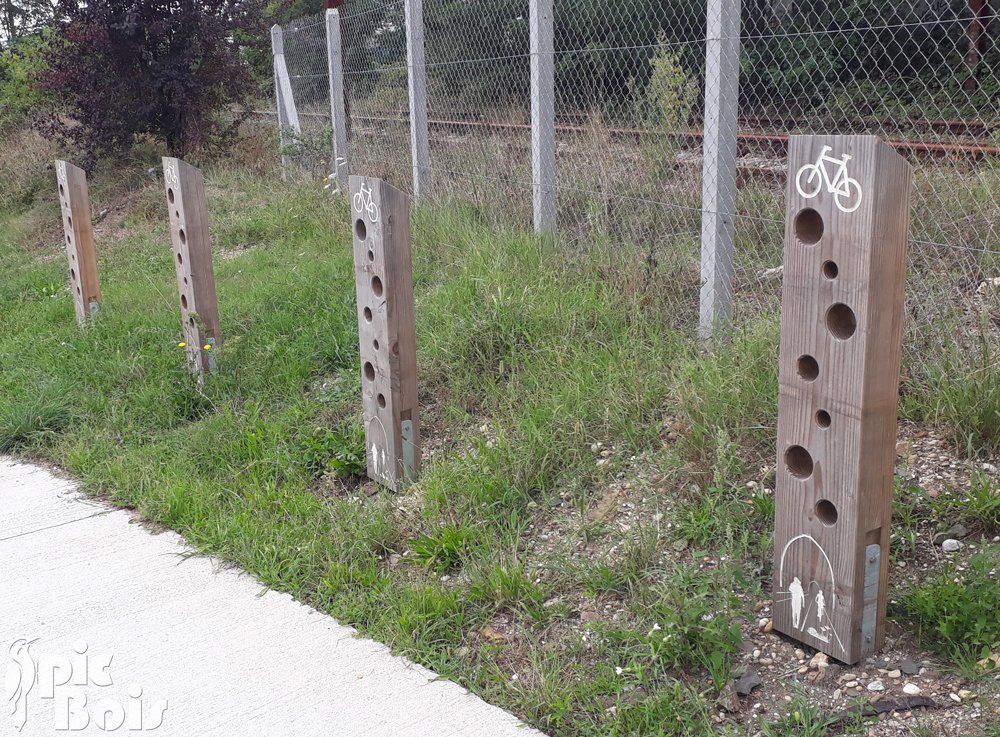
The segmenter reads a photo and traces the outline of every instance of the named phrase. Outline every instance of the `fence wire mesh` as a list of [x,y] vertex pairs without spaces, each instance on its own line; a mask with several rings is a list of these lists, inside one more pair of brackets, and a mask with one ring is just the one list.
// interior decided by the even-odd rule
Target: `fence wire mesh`
[[[718,282],[739,324],[779,308],[784,221],[785,155],[788,134],[874,134],[891,143],[915,168],[904,344],[911,362],[948,352],[957,360],[989,350],[995,362],[1000,334],[1000,127],[1000,17],[986,3],[961,0],[928,0],[890,5],[857,0],[744,0],[741,7],[732,0],[554,0],[554,83],[558,235],[571,248],[606,253],[608,275],[650,289],[666,317],[689,329],[698,324],[699,294],[707,266],[701,262],[706,189],[716,186],[721,219],[735,226],[734,269]],[[423,0],[432,198],[461,204],[494,224],[529,229],[532,219],[530,7],[528,0]],[[405,0],[348,0],[341,12],[350,135],[350,172],[382,177],[407,190],[412,187]],[[324,18],[306,18],[286,31],[286,58],[299,110],[329,116]],[[735,137],[734,159],[702,180],[705,161],[721,154],[705,131],[712,103],[736,105],[736,87],[725,89],[725,66],[705,62],[738,37],[738,100],[733,137],[722,116],[721,140]],[[713,3],[723,12],[720,35],[711,35],[708,22]]]

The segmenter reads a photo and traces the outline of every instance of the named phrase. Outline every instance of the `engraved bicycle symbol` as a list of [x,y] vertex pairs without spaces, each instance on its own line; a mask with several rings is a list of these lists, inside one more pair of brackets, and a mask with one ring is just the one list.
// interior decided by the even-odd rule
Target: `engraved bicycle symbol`
[[373,191],[362,183],[359,191],[353,196],[353,205],[355,210],[359,213],[366,212],[373,223],[378,222],[379,214],[379,210],[377,204],[372,200]]
[[[806,199],[810,199],[818,195],[825,183],[827,192],[833,194],[838,208],[845,213],[850,213],[858,209],[862,201],[862,190],[859,182],[847,174],[847,162],[851,160],[852,156],[845,154],[839,159],[828,155],[833,147],[824,145],[815,163],[803,165],[797,172],[795,182],[799,194]],[[827,164],[835,165],[833,177],[830,175]]]

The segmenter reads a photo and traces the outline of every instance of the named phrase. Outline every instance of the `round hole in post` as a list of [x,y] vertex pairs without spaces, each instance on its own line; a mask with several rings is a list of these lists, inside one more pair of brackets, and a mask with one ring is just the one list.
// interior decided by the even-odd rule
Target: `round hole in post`
[[168,188],[167,195],[169,204],[173,205],[175,201],[175,197],[174,192],[172,188]]
[[380,277],[376,275],[372,277],[371,282],[371,287],[373,294],[377,297],[381,297],[383,293],[383,285]]
[[822,265],[822,272],[824,277],[829,280],[833,280],[836,279],[839,273],[839,268],[836,262],[831,260],[825,260]]
[[59,190],[60,196],[65,196],[65,190],[63,185],[59,183]]
[[178,210],[175,210],[174,213],[175,217],[179,220],[180,218],[180,214]]
[[815,423],[821,428],[826,428],[830,427],[832,420],[830,413],[823,409],[819,409],[815,415]]
[[82,295],[82,292],[80,286],[76,286],[76,291],[78,295]]
[[68,234],[67,233],[66,238],[67,245],[72,245],[72,239],[70,235]]
[[373,340],[373,347],[376,352],[380,349],[380,344],[377,338],[376,338],[374,339]]
[[182,228],[181,227],[178,231],[179,239],[181,243],[182,244],[186,244],[186,234],[184,229]]
[[374,262],[375,258],[375,255],[373,250],[369,249],[367,252],[367,257],[370,262]]
[[72,222],[72,217],[68,215],[67,216],[67,222],[69,227],[72,227],[73,223]]
[[846,340],[852,337],[856,331],[857,327],[857,320],[854,312],[848,305],[841,303],[836,303],[827,310],[826,317],[827,326],[830,333],[836,338],[840,340]]
[[362,218],[357,218],[354,225],[354,229],[355,235],[358,239],[362,241],[366,240],[367,236],[367,228],[365,223]]
[[365,378],[370,381],[374,381],[376,373],[373,364],[370,362],[365,362],[363,367],[364,373]]
[[178,264],[183,265],[183,257],[180,251],[176,252],[176,256]]
[[384,409],[386,406],[386,399],[383,393],[379,393],[377,396],[377,402],[379,407]]
[[803,447],[799,445],[792,445],[786,449],[784,456],[784,460],[787,470],[795,477],[801,479],[807,479],[812,475],[814,464],[811,454]]
[[196,323],[194,317],[190,316],[188,321],[190,326],[192,328],[196,327]]
[[188,285],[189,282],[187,276],[183,277],[183,283],[184,285]]
[[818,378],[819,372],[819,366],[817,361],[812,355],[804,354],[798,358],[797,365],[797,370],[800,377],[809,382],[814,381]]
[[188,302],[187,298],[185,294],[181,294],[181,306],[186,310],[188,307]]
[[794,231],[797,238],[801,243],[808,245],[817,244],[822,237],[824,232],[824,224],[823,219],[819,212],[811,208],[805,208],[797,213],[794,220]]
[[71,278],[74,282],[76,279],[76,275],[75,270],[71,268],[70,271]]
[[815,513],[820,522],[826,526],[830,527],[837,523],[839,515],[837,508],[833,503],[825,499],[820,499],[815,506]]
[[363,314],[364,318],[368,323],[372,322],[373,317],[372,310],[368,307],[364,307]]

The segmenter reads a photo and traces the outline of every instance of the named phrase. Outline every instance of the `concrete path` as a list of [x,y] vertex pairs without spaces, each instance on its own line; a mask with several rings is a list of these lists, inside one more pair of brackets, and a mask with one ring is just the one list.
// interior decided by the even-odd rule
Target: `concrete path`
[[128,512],[111,510],[80,495],[72,483],[39,468],[0,458],[0,680],[0,735],[133,734],[142,731],[180,737],[301,737],[458,737],[541,737],[508,714],[414,664],[390,654],[386,648],[285,595],[267,590],[250,576],[191,553],[176,533],[150,534]]

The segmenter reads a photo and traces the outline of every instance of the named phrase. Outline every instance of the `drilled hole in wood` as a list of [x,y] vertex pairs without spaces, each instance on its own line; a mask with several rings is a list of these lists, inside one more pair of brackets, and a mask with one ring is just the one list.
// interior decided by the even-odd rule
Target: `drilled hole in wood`
[[383,393],[379,393],[377,396],[377,403],[380,408],[386,408],[386,399]]
[[814,463],[811,455],[804,447],[797,445],[793,445],[786,450],[784,456],[784,460],[786,467],[791,474],[797,478],[804,479],[809,478],[813,472]]
[[359,218],[355,220],[354,230],[355,234],[358,239],[364,241],[367,237],[367,228],[363,219]]
[[795,235],[799,241],[807,245],[812,245],[818,242],[822,238],[824,230],[824,225],[822,217],[817,211],[811,208],[805,208],[798,213],[795,217],[794,226]]
[[186,295],[182,294],[181,297],[181,304],[184,309],[188,309],[188,301]]
[[363,311],[364,319],[368,322],[372,322],[373,317],[371,309],[369,307],[365,307]]
[[839,515],[837,508],[833,503],[825,499],[818,501],[815,507],[815,513],[817,518],[826,526],[833,526],[837,522]]
[[371,362],[365,362],[363,367],[364,371],[364,375],[366,379],[370,381],[374,381],[376,374],[374,366]]
[[61,183],[59,186],[59,190],[60,196],[65,196],[65,190],[63,185]]
[[76,290],[77,294],[80,295],[82,294],[81,288],[78,286],[77,285]]
[[798,358],[797,365],[797,370],[800,377],[807,381],[813,381],[817,379],[819,374],[819,366],[817,361],[812,355],[804,354]]
[[72,217],[68,215],[67,218],[67,222],[69,227],[72,227]]
[[168,202],[172,205],[175,201],[175,197],[174,192],[172,188],[168,188],[167,194],[168,196]]
[[180,241],[182,244],[186,244],[186,234],[183,228],[180,228],[178,232]]
[[373,250],[369,249],[367,253],[368,258],[371,263],[375,260],[375,255]]
[[68,233],[66,236],[66,241],[68,245],[72,245],[72,240],[70,235]]
[[373,340],[373,347],[376,352],[380,349],[380,344],[377,338]]
[[177,219],[179,220],[180,218],[180,214],[178,210],[175,210],[174,214]]
[[71,268],[70,271],[71,279],[75,281],[76,279],[76,277],[75,270]]
[[857,320],[855,314],[851,308],[845,304],[841,303],[836,303],[828,309],[826,316],[826,320],[828,329],[833,336],[840,340],[846,340],[853,336],[857,328]]
[[383,292],[383,285],[381,279],[377,276],[373,276],[371,280],[371,287],[373,294],[377,297],[381,297]]
[[192,328],[196,327],[196,323],[194,318],[195,317],[191,316],[188,321],[190,326]]
[[178,251],[176,255],[177,260],[178,264],[183,264],[183,258],[182,253]]
[[821,428],[826,428],[830,427],[832,420],[830,413],[828,411],[821,409],[816,412],[815,419],[816,424]]
[[832,280],[836,279],[839,273],[839,268],[836,262],[827,259],[822,266],[822,272],[825,278]]

